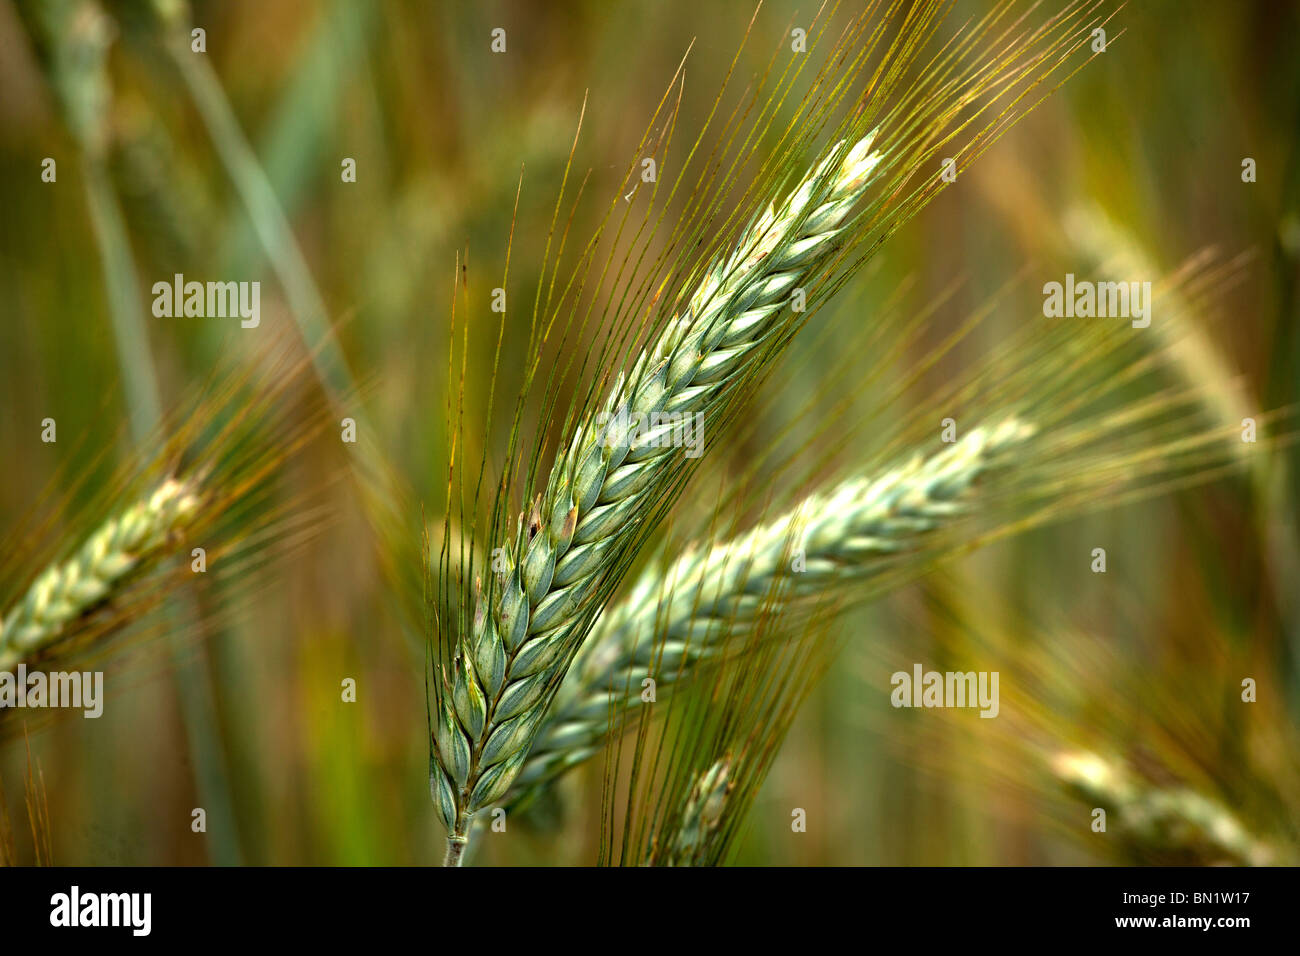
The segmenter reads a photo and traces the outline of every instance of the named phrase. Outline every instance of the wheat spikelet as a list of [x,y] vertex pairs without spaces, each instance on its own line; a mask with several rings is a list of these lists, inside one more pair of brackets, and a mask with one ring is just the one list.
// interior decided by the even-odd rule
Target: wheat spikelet
[[764,622],[742,637],[744,664],[714,668],[676,695],[664,718],[651,731],[645,710],[633,746],[606,748],[604,800],[598,861],[599,865],[717,866],[731,857],[756,796],[809,689],[822,677],[833,658],[834,642],[827,639],[826,625],[835,616],[817,607],[794,633],[782,633],[783,619]]
[[1158,788],[1141,781],[1119,762],[1109,761],[1094,753],[1066,751],[1057,754],[1049,761],[1053,774],[1080,798],[1108,810],[1113,830],[1124,840],[1142,853],[1168,856],[1189,857],[1200,863],[1260,866],[1278,862],[1275,850],[1252,835],[1228,809],[1189,788]]
[[[667,569],[649,569],[628,597],[607,612],[580,653],[521,772],[511,802],[525,806],[546,783],[599,750],[606,739],[611,713],[610,692],[616,695],[618,713],[639,703],[640,679],[653,667],[658,689],[669,685],[702,661],[721,653],[729,642],[750,632],[763,617],[884,571],[922,547],[928,535],[967,510],[970,491],[1003,453],[1024,441],[1033,430],[1021,420],[1010,419],[994,427],[974,429],[960,441],[925,459],[919,455],[881,475],[855,477],[822,494],[811,495],[793,510],[737,538],[707,550],[691,549]],[[802,571],[794,570],[795,553],[802,559]]]
[[147,561],[162,552],[175,535],[196,517],[202,501],[193,483],[168,477],[148,496],[108,520],[92,533],[72,558],[46,568],[0,622],[0,671],[12,670],[21,661],[55,642],[77,619],[111,598],[112,593]]
[[[826,264],[838,247],[839,227],[861,195],[882,157],[870,151],[871,135],[849,148],[841,141],[779,208],[771,207],[756,220],[734,252],[715,265],[688,304],[613,388],[600,414],[583,422],[566,452],[557,457],[544,494],[533,507],[526,532],[516,538],[493,601],[480,595],[470,637],[459,648],[435,724],[431,789],[441,816],[452,835],[448,861],[457,862],[472,813],[505,795],[521,766],[555,687],[591,620],[590,598],[634,537],[637,519],[664,492],[683,449],[670,447],[652,416],[704,413],[721,408],[743,380],[736,370],[763,362],[766,351],[793,322],[788,306],[792,290]],[[633,434],[638,423],[651,423],[651,429]]]

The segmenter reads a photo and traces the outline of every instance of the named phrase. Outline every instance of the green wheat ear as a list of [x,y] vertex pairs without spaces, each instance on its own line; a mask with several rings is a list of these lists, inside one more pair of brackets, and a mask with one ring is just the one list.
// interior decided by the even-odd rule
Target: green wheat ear
[[[599,751],[607,737],[611,714],[610,693],[615,695],[615,721],[639,704],[640,680],[652,667],[661,692],[734,644],[769,618],[885,572],[916,555],[937,530],[966,514],[979,480],[1034,433],[1031,426],[1011,418],[995,426],[975,429],[960,441],[928,457],[919,456],[880,474],[854,477],[821,494],[813,494],[790,511],[728,542],[691,548],[669,567],[648,569],[626,599],[608,609],[575,660],[521,772],[509,802],[521,807],[531,802],[548,783]],[[802,570],[794,570],[792,556],[798,550],[803,558]]]
[[734,784],[730,776],[732,759],[729,755],[720,759],[696,777],[677,825],[671,848],[663,865],[670,866],[691,866],[708,846],[710,839],[717,830],[727,808],[727,798]]
[[110,600],[115,592],[148,562],[159,555],[198,514],[202,501],[194,482],[167,478],[147,497],[107,520],[87,539],[71,559],[46,568],[0,622],[0,671],[12,670],[20,662],[53,644],[80,618]]
[[[963,28],[962,39],[924,56],[950,6],[940,1],[863,10],[831,43],[830,56],[782,133],[774,118],[782,103],[798,97],[799,68],[773,84],[769,98],[744,136],[723,124],[720,154],[692,146],[681,184],[692,196],[658,260],[641,234],[614,274],[615,252],[601,269],[594,241],[581,256],[577,275],[563,287],[539,285],[529,337],[531,359],[522,374],[505,470],[499,482],[485,482],[486,456],[473,489],[463,480],[464,469],[449,469],[447,515],[459,507],[462,525],[472,537],[482,490],[496,484],[490,526],[494,573],[481,584],[472,572],[457,580],[446,542],[440,552],[438,590],[463,592],[454,621],[441,617],[450,602],[430,599],[435,586],[431,564],[425,569],[429,635],[426,670],[431,796],[448,833],[446,864],[460,865],[476,813],[510,794],[567,669],[622,575],[682,490],[693,464],[661,440],[665,426],[653,429],[654,415],[702,416],[706,427],[721,429],[752,394],[797,330],[896,230],[929,202],[945,184],[933,165],[946,150],[963,170],[1033,106],[1028,93],[1080,50],[1101,3],[1071,3],[1038,27],[1029,26],[1006,5]],[[544,394],[543,427],[554,421],[566,371],[596,372],[592,386],[570,403],[560,448],[547,478],[539,442],[530,453],[521,446],[525,404],[552,332],[583,334],[592,315],[613,318],[610,337],[598,354],[577,364],[573,350],[552,372]],[[785,188],[797,155],[828,133],[838,141],[782,202],[767,204]],[[450,461],[461,437],[465,379],[450,374],[455,352],[449,350],[448,411],[457,410],[448,440]],[[666,144],[676,116],[670,88],[644,137]],[[735,185],[770,132],[781,136],[747,192]],[[545,482],[512,536],[507,514],[522,475],[528,499]],[[656,281],[624,287],[624,266],[653,262]],[[653,431],[638,437],[623,423],[648,421]],[[736,152],[731,163],[689,159]],[[734,216],[724,213],[733,190],[741,202]],[[622,372],[611,391],[600,386],[618,369]],[[660,224],[648,212],[645,223],[651,236]],[[591,289],[594,284],[593,307],[579,307]],[[620,362],[627,347],[634,359],[629,369]],[[675,312],[659,311],[663,292]],[[871,182],[879,199],[864,200]],[[495,398],[496,363],[488,389]],[[640,352],[642,330],[651,338]]]
[[790,197],[758,218],[736,249],[713,267],[682,315],[676,317],[613,388],[601,411],[580,425],[570,447],[555,461],[546,490],[533,509],[526,535],[519,535],[509,553],[510,571],[501,574],[495,602],[479,597],[470,638],[463,641],[454,658],[451,689],[434,718],[432,793],[440,815],[451,834],[448,862],[458,862],[473,813],[505,796],[519,772],[561,675],[586,633],[591,597],[636,536],[639,516],[672,488],[673,459],[682,453],[653,432],[630,436],[623,422],[648,421],[657,413],[709,413],[721,408],[754,369],[771,361],[771,348],[797,317],[788,308],[791,290],[826,265],[839,247],[840,225],[861,197],[882,157],[871,152],[872,135],[846,150],[840,142]]

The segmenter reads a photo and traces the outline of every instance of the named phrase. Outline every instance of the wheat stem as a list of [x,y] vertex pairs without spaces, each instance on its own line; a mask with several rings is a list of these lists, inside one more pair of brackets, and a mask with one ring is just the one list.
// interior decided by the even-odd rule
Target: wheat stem
[[600,750],[609,732],[611,712],[616,720],[640,703],[641,679],[653,673],[658,694],[756,626],[765,615],[782,613],[800,602],[828,597],[836,588],[883,573],[917,552],[935,530],[967,511],[970,491],[1007,450],[1023,442],[1033,431],[1025,423],[1012,418],[994,427],[974,429],[958,442],[929,457],[917,457],[878,476],[853,477],[824,494],[815,494],[777,519],[710,549],[690,548],[667,569],[651,568],[639,581],[631,593],[603,616],[573,665],[518,778],[510,803],[524,807],[552,780]]
[[828,264],[839,247],[840,228],[880,162],[868,136],[849,149],[841,142],[779,207],[769,207],[749,228],[737,248],[711,269],[682,314],[674,318],[614,387],[599,414],[583,419],[567,449],[555,460],[546,489],[509,550],[508,567],[478,600],[470,636],[459,640],[450,675],[436,675],[441,690],[433,715],[432,786],[434,801],[449,832],[454,833],[460,820],[504,796],[518,773],[559,681],[589,628],[601,588],[637,539],[638,520],[669,491],[683,448],[673,448],[660,429],[635,430],[660,415],[707,414],[721,410],[743,381],[772,358],[770,349],[795,322],[788,306],[793,290]]
[[[290,312],[311,355],[319,380],[333,402],[341,403],[356,391],[349,365],[328,323],[329,312],[274,188],[247,139],[215,71],[207,57],[194,56],[190,49],[191,18],[188,4],[181,2],[156,3],[155,12],[169,32],[165,45],[220,159],[242,202],[250,222],[285,293]],[[360,409],[350,408],[350,414],[362,424]]]
[[446,850],[443,863],[443,867],[459,867],[464,863],[465,853],[469,840],[469,835],[472,824],[468,814],[462,814],[457,820],[448,837]]
[[168,477],[153,493],[102,524],[69,560],[47,567],[0,622],[0,671],[11,671],[21,662],[56,642],[79,618],[111,598],[113,592],[148,560],[163,550],[171,538],[197,515],[201,501],[193,484]]

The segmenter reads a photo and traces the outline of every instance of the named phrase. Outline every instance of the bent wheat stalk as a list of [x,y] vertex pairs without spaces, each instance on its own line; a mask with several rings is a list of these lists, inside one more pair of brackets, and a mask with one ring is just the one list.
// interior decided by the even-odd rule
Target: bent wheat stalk
[[202,500],[193,482],[167,478],[148,496],[102,524],[70,559],[46,568],[0,622],[0,671],[11,671],[20,662],[56,642],[77,620],[111,598],[113,591],[125,583],[149,561],[163,552],[174,537],[196,517]]
[[752,224],[740,246],[711,269],[682,314],[673,319],[616,384],[599,414],[582,421],[569,448],[555,460],[545,492],[533,507],[526,534],[517,536],[495,588],[496,600],[480,595],[468,639],[461,641],[435,712],[431,768],[431,794],[449,834],[447,864],[459,864],[473,814],[506,794],[520,770],[559,681],[590,626],[599,587],[635,540],[638,521],[672,486],[682,449],[668,447],[658,429],[635,433],[629,423],[654,422],[657,416],[720,412],[747,378],[772,360],[772,348],[798,317],[787,308],[793,290],[827,265],[839,246],[840,226],[863,193],[881,159],[868,135],[850,148],[841,141],[779,208],[772,206]]
[[728,643],[750,632],[766,614],[779,614],[800,602],[823,598],[844,586],[887,571],[922,548],[936,530],[965,513],[975,484],[1033,432],[1030,425],[1013,418],[992,427],[974,429],[962,440],[927,458],[919,456],[880,475],[855,477],[822,494],[812,495],[791,511],[732,540],[708,549],[691,549],[666,569],[652,568],[643,575],[627,598],[608,610],[575,660],[518,778],[510,804],[525,807],[551,781],[600,750],[608,734],[612,711],[616,719],[640,702],[640,680],[653,667],[658,692],[687,675],[693,667],[723,652]]

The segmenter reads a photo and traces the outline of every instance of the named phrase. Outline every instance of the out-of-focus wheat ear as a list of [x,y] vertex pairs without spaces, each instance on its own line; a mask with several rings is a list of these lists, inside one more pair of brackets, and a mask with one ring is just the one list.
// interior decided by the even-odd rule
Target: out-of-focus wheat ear
[[90,535],[70,559],[45,568],[0,622],[0,671],[11,671],[20,663],[55,644],[77,620],[111,600],[118,589],[165,554],[172,552],[184,529],[195,519],[204,502],[195,482],[168,477],[146,497],[106,521]]
[[[265,353],[266,367],[221,367],[210,382],[183,399],[142,451],[128,463],[98,477],[85,501],[72,506],[70,492],[57,484],[6,532],[11,545],[0,559],[0,670],[26,663],[102,656],[118,651],[128,633],[132,641],[181,632],[198,638],[266,582],[259,569],[276,556],[301,547],[327,524],[330,510],[317,498],[335,475],[329,467],[318,471],[319,481],[283,500],[276,494],[278,477],[330,422],[322,395],[308,380],[307,359],[273,348]],[[207,586],[239,580],[239,587],[224,590],[219,607],[214,603],[202,617],[171,621],[157,610],[186,582]],[[193,546],[202,548],[202,569],[179,557],[197,560]]]
[[683,809],[665,864],[669,866],[689,866],[694,864],[698,855],[720,824],[726,807],[727,797],[734,784],[729,776],[732,760],[729,755],[717,761],[696,778]]
[[601,842],[597,861],[602,865],[715,866],[727,861],[736,847],[750,809],[806,695],[830,666],[836,647],[826,628],[835,617],[833,606],[825,605],[795,625],[780,611],[764,616],[755,626],[734,635],[734,644],[744,663],[707,668],[655,718],[655,704],[642,710],[632,746],[606,749]]
[[1222,864],[1260,866],[1286,862],[1277,849],[1252,834],[1225,806],[1188,788],[1167,788],[1150,785],[1131,772],[1121,761],[1106,759],[1096,753],[1064,750],[1050,758],[1051,773],[1079,799],[1107,812],[1107,832],[1122,841],[1126,849],[1148,862],[1171,861],[1203,865]]

